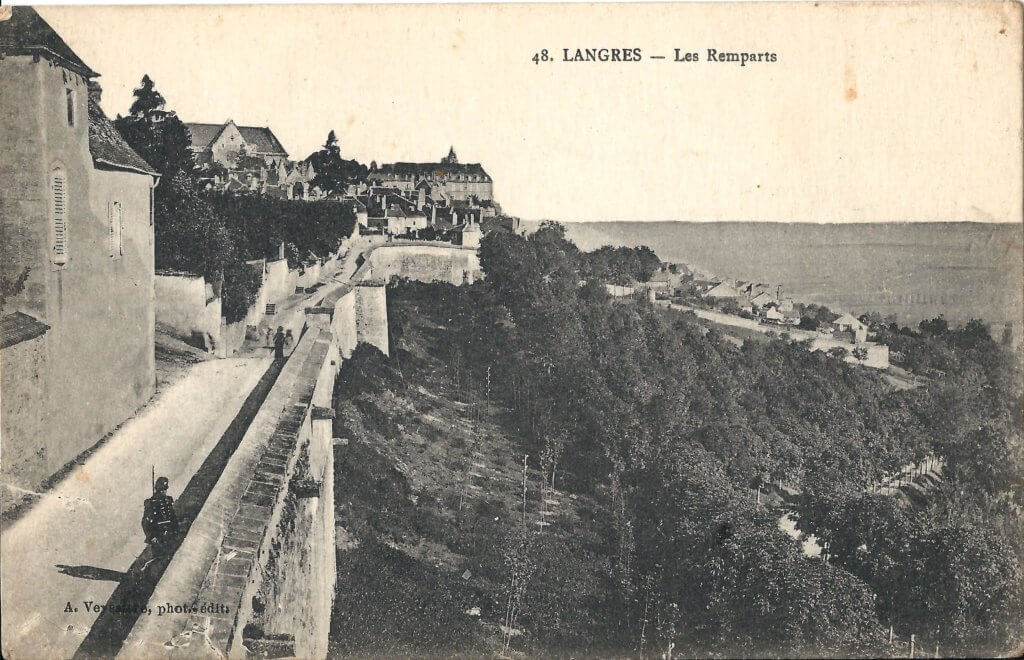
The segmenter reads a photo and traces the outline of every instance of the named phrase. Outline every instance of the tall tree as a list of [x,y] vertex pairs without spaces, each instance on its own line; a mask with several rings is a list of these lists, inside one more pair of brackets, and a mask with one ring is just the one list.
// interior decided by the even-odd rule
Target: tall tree
[[165,100],[148,75],[144,75],[139,87],[134,90],[135,99],[132,104],[130,113],[127,117],[118,116],[114,123],[129,145],[162,175],[162,182],[172,179],[179,170],[191,175],[195,165],[190,148],[191,138],[187,128],[175,114],[165,110]]
[[313,167],[315,174],[312,184],[318,187],[329,195],[342,194],[350,183],[354,183],[363,179],[368,171],[366,167],[354,160],[346,160],[342,158],[340,145],[333,128],[328,134],[323,147],[309,156],[307,160]]

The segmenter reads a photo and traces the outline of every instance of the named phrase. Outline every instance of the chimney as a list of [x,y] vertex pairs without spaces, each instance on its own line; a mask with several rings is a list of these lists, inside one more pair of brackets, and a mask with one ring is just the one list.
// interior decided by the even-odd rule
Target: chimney
[[98,81],[90,79],[88,82],[88,95],[89,101],[99,106],[102,94],[102,88]]

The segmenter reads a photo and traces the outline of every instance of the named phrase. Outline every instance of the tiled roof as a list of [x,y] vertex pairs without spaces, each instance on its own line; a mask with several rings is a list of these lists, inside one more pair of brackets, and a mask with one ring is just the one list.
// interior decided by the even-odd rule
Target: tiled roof
[[367,179],[383,179],[392,174],[399,176],[407,175],[421,177],[426,177],[432,175],[447,178],[458,175],[480,176],[484,181],[491,181],[490,177],[479,163],[469,163],[465,164],[455,163],[421,163],[398,162],[383,165],[375,172],[371,172]]
[[195,148],[206,148],[213,142],[223,129],[226,124],[189,123],[185,123],[191,135],[191,146]]
[[98,105],[90,99],[88,104],[89,116],[89,148],[95,163],[115,168],[128,170],[155,176],[160,175],[150,165],[129,146]]
[[16,312],[0,318],[0,350],[43,335],[51,327],[30,316],[20,312]]
[[11,19],[0,22],[0,54],[38,54],[56,62],[89,78],[99,75],[85,64],[53,29],[32,7],[24,6],[9,7],[12,13]]
[[248,145],[255,151],[259,153],[288,155],[283,146],[273,133],[269,127],[259,127],[237,126],[240,132]]
[[[269,127],[257,127],[236,125],[242,137],[251,148],[251,152],[266,154],[282,155],[288,156],[283,146],[273,133]],[[199,123],[186,123],[192,138],[192,147],[198,149],[208,148],[220,134],[227,124],[226,122],[221,124]]]

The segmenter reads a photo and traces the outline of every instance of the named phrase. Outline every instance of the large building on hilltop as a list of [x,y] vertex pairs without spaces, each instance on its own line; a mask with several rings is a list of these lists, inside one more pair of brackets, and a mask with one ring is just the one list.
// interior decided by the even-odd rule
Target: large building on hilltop
[[229,118],[224,124],[195,123],[186,123],[192,139],[190,147],[198,166],[202,166],[217,163],[230,169],[241,156],[255,157],[263,160],[265,165],[269,166],[278,161],[288,160],[288,154],[281,143],[269,127],[238,126]]
[[36,487],[134,413],[152,394],[155,388],[153,191],[159,175],[125,142],[99,106],[98,76],[31,7],[17,5],[0,25],[0,142],[5,147],[0,163],[0,223],[3,240],[0,262],[0,434],[3,444],[3,482],[30,489]]
[[418,186],[424,188],[427,196],[436,201],[446,200],[468,200],[475,197],[478,202],[493,201],[493,181],[490,176],[479,163],[460,163],[452,146],[448,155],[435,163],[422,163],[400,162],[384,164],[377,168],[373,163],[366,179],[367,185],[396,188],[403,193],[410,194],[417,190]]

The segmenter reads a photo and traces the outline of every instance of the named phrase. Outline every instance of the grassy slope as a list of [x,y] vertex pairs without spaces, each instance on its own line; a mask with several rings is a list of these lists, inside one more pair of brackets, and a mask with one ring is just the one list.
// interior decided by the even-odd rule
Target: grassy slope
[[[433,312],[405,302],[408,320],[397,357],[369,368],[345,366],[339,390],[335,435],[350,441],[335,451],[338,533],[338,591],[332,625],[332,654],[355,656],[435,655],[440,656],[493,654],[502,650],[500,625],[505,615],[509,574],[504,553],[523,526],[523,454],[513,433],[504,426],[502,408],[456,392],[450,368],[439,357],[436,347],[446,331],[429,317]],[[530,530],[536,567],[526,591],[523,615],[517,622],[513,648],[532,654],[600,653],[592,644],[597,637],[607,643],[606,594],[609,540],[595,532],[610,526],[592,523],[606,515],[604,506],[583,497],[543,490],[535,456],[530,458],[527,476],[526,528]],[[466,613],[479,607],[479,616]]]

